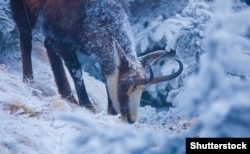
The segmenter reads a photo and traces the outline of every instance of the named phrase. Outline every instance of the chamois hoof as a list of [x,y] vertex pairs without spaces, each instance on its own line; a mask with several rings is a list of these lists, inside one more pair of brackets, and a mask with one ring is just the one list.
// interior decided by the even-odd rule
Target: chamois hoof
[[97,113],[98,112],[95,106],[91,104],[87,104],[89,105],[79,105],[82,106],[89,110],[93,113]]
[[109,106],[107,111],[108,115],[117,115],[118,114],[114,108],[109,108]]
[[28,84],[26,85],[31,85],[35,83],[34,79],[32,78],[23,78],[23,83]]
[[65,99],[71,103],[79,105],[78,104],[78,103],[74,96],[72,95],[68,95],[70,96],[63,97],[61,98]]

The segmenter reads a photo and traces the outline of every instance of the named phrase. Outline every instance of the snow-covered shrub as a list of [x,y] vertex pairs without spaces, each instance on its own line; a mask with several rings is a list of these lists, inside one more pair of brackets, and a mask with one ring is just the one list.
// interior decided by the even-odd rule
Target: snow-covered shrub
[[205,35],[205,47],[206,53],[200,58],[200,69],[196,75],[189,76],[184,89],[175,101],[179,112],[184,117],[193,117],[199,115],[202,120],[194,130],[194,132],[202,136],[217,137],[250,137],[250,124],[249,120],[250,116],[250,97],[249,93],[250,89],[250,59],[249,55],[250,51],[250,37],[248,36],[250,25],[250,21],[246,20],[250,15],[250,8],[243,8],[240,10],[235,11],[232,1],[223,1],[217,0],[214,4],[214,14],[212,20],[207,29]]
[[19,53],[17,53],[18,45],[18,39],[17,32],[15,29],[15,25],[13,21],[11,19],[11,14],[8,3],[10,2],[7,0],[2,0],[4,1],[0,1],[0,41],[0,64],[4,59],[9,58],[17,58],[19,57]]
[[154,1],[140,0],[136,0],[132,2],[131,1],[130,10],[130,16],[131,26],[132,26],[136,41],[138,55],[147,52],[151,52],[152,50],[159,49],[159,48],[164,49],[166,46],[166,39],[161,37],[165,34],[164,30],[168,28],[167,27],[166,24],[164,27],[163,22],[166,20],[173,17],[178,13],[181,13],[182,11],[186,6],[188,2],[187,1],[179,0],[174,1],[172,0],[158,0]]
[[[173,70],[170,69],[175,67],[176,63],[169,63],[169,56],[175,56],[182,60],[185,66],[185,70],[180,78],[169,82],[165,82],[157,85],[150,86],[144,94],[142,98],[142,102],[149,104],[153,102],[153,104],[166,106],[171,104],[171,103],[180,90],[183,84],[182,82],[184,77],[196,72],[198,69],[198,64],[200,55],[204,52],[204,34],[206,25],[209,21],[211,17],[212,13],[210,7],[206,2],[199,0],[190,0],[189,2],[185,1],[163,1],[151,2],[152,4],[157,3],[153,6],[159,6],[156,4],[164,4],[163,7],[155,8],[159,14],[153,18],[152,15],[147,19],[146,17],[139,20],[140,21],[147,21],[143,28],[142,24],[136,23],[132,24],[135,34],[136,41],[138,53],[143,53],[158,49],[164,49],[168,51],[174,51],[176,52],[171,52],[166,56],[157,62],[154,66],[155,73],[159,75],[170,74]],[[149,11],[144,11],[146,12],[145,16],[147,16]],[[145,4],[146,6],[151,6]]]

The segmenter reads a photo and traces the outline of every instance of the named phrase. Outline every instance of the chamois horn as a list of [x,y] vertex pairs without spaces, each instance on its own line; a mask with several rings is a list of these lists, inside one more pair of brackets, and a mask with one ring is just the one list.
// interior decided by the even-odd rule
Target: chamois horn
[[178,72],[177,70],[175,73],[168,75],[166,75],[158,77],[154,77],[154,78],[150,84],[154,84],[162,82],[171,80],[175,78],[181,74],[183,70],[183,65],[181,61],[177,59],[173,59],[178,62],[179,66]]
[[179,66],[179,67],[178,71],[172,74],[168,75],[166,75],[158,77],[154,77],[154,75],[151,67],[149,66],[151,65],[147,65],[149,69],[150,76],[146,78],[141,78],[136,80],[136,85],[141,85],[154,84],[167,81],[171,80],[175,78],[181,74],[183,70],[183,65],[181,61],[177,59],[173,59],[178,62]]

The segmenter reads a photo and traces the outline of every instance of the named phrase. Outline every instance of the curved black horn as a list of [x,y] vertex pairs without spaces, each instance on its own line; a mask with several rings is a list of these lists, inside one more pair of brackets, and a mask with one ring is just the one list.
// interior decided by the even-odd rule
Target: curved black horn
[[153,81],[154,77],[154,75],[152,69],[150,65],[148,65],[150,75],[148,79],[147,77],[147,84],[149,84]]
[[177,77],[182,73],[183,69],[183,65],[181,61],[177,59],[173,59],[178,62],[179,66],[179,67],[178,71],[172,74],[159,77],[154,77],[153,81],[149,84],[154,84],[162,82],[171,80]]

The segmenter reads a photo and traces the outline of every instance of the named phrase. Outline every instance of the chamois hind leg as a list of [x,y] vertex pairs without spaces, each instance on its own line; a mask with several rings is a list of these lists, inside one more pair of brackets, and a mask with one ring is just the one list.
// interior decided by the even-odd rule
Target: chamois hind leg
[[31,60],[32,40],[32,30],[35,25],[37,21],[37,15],[34,11],[33,13],[27,6],[26,7],[23,0],[10,0],[10,7],[12,11],[12,15],[15,22],[19,31],[19,37],[21,54],[22,58],[23,76],[23,81],[25,82],[29,81],[28,82],[33,80],[32,62]]
[[23,77],[23,81],[25,82],[29,82],[33,80],[32,62],[31,59],[32,41],[32,30],[31,32],[30,28],[19,28],[19,34],[20,46],[22,59]]
[[44,43],[47,50],[47,52],[52,69],[55,79],[56,84],[58,89],[59,94],[63,97],[62,98],[66,99],[73,103],[78,104],[71,90],[70,85],[67,79],[65,71],[63,65],[61,57],[59,54],[58,48],[55,47],[58,47],[58,43],[52,39],[51,39],[47,37]]
[[11,0],[10,3],[13,18],[16,23],[17,27],[19,31],[19,37],[21,54],[22,58],[23,76],[23,81],[25,81],[25,82],[33,79],[33,75],[31,58],[32,42],[32,30],[34,26],[36,23],[37,19],[36,15],[34,15],[28,10],[24,8],[23,1]]
[[73,48],[68,44],[64,42],[61,42],[60,45],[60,52],[65,64],[69,71],[71,76],[73,79],[74,83],[77,93],[80,105],[90,109],[90,110],[95,111],[95,109],[91,102],[90,102],[85,86],[83,78],[82,69],[77,57],[77,55]]

